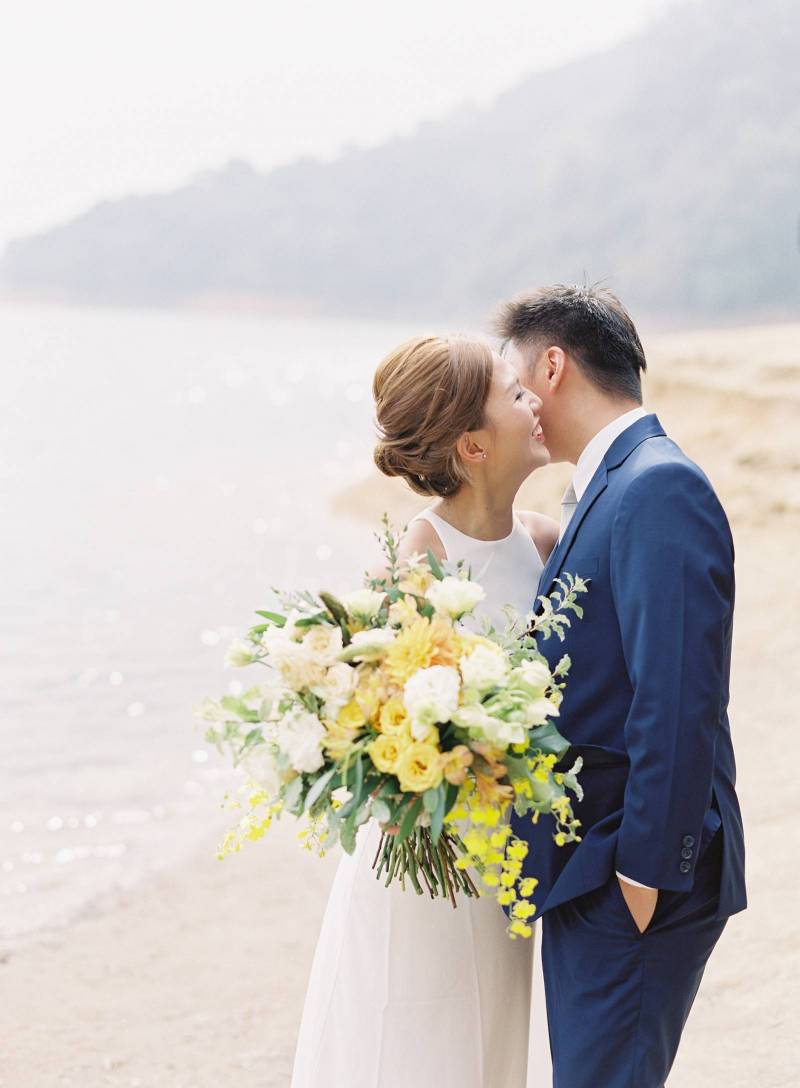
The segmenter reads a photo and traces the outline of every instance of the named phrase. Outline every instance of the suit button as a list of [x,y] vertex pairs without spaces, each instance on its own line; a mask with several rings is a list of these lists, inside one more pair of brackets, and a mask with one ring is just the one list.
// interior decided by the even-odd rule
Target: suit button
[[693,855],[693,850],[687,846],[682,849],[681,853],[681,857],[686,860],[690,859]]
[[685,847],[689,848],[694,846],[695,842],[695,838],[691,835],[688,834],[683,837],[682,844]]
[[687,860],[682,860],[679,867],[681,873],[685,874],[691,871],[691,863]]

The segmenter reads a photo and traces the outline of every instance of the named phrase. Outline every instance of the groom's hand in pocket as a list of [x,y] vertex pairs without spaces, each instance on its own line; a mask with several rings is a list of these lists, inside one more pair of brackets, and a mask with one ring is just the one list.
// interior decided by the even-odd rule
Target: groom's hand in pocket
[[639,931],[643,933],[650,923],[656,908],[658,897],[658,889],[646,888],[630,884],[617,876],[622,893],[628,908]]

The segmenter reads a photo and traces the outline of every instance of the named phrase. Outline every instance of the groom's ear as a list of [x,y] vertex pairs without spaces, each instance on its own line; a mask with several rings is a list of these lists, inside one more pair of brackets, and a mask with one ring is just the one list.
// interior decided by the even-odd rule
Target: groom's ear
[[549,392],[555,393],[561,385],[567,369],[567,356],[563,349],[557,346],[552,346],[546,349],[542,363],[544,370],[544,378]]

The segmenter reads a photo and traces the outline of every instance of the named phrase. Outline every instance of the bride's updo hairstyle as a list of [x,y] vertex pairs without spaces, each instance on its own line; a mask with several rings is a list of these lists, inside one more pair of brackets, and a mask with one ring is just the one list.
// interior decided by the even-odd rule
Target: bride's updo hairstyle
[[418,494],[444,496],[453,495],[468,478],[468,473],[456,450],[456,444],[462,433],[485,426],[484,414],[492,377],[493,356],[491,347],[481,339],[456,336],[447,338],[433,337],[417,338],[400,345],[381,362],[374,376],[373,389],[380,440],[374,451],[375,463],[384,475],[403,477]]

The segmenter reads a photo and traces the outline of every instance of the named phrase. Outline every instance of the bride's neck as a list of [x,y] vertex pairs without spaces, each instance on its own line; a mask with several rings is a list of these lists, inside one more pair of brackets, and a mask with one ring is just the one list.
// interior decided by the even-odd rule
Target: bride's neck
[[475,484],[464,484],[455,495],[442,499],[436,508],[437,513],[461,532],[476,539],[495,540],[507,536],[513,528],[513,501],[516,494],[501,488],[490,488],[479,482]]

